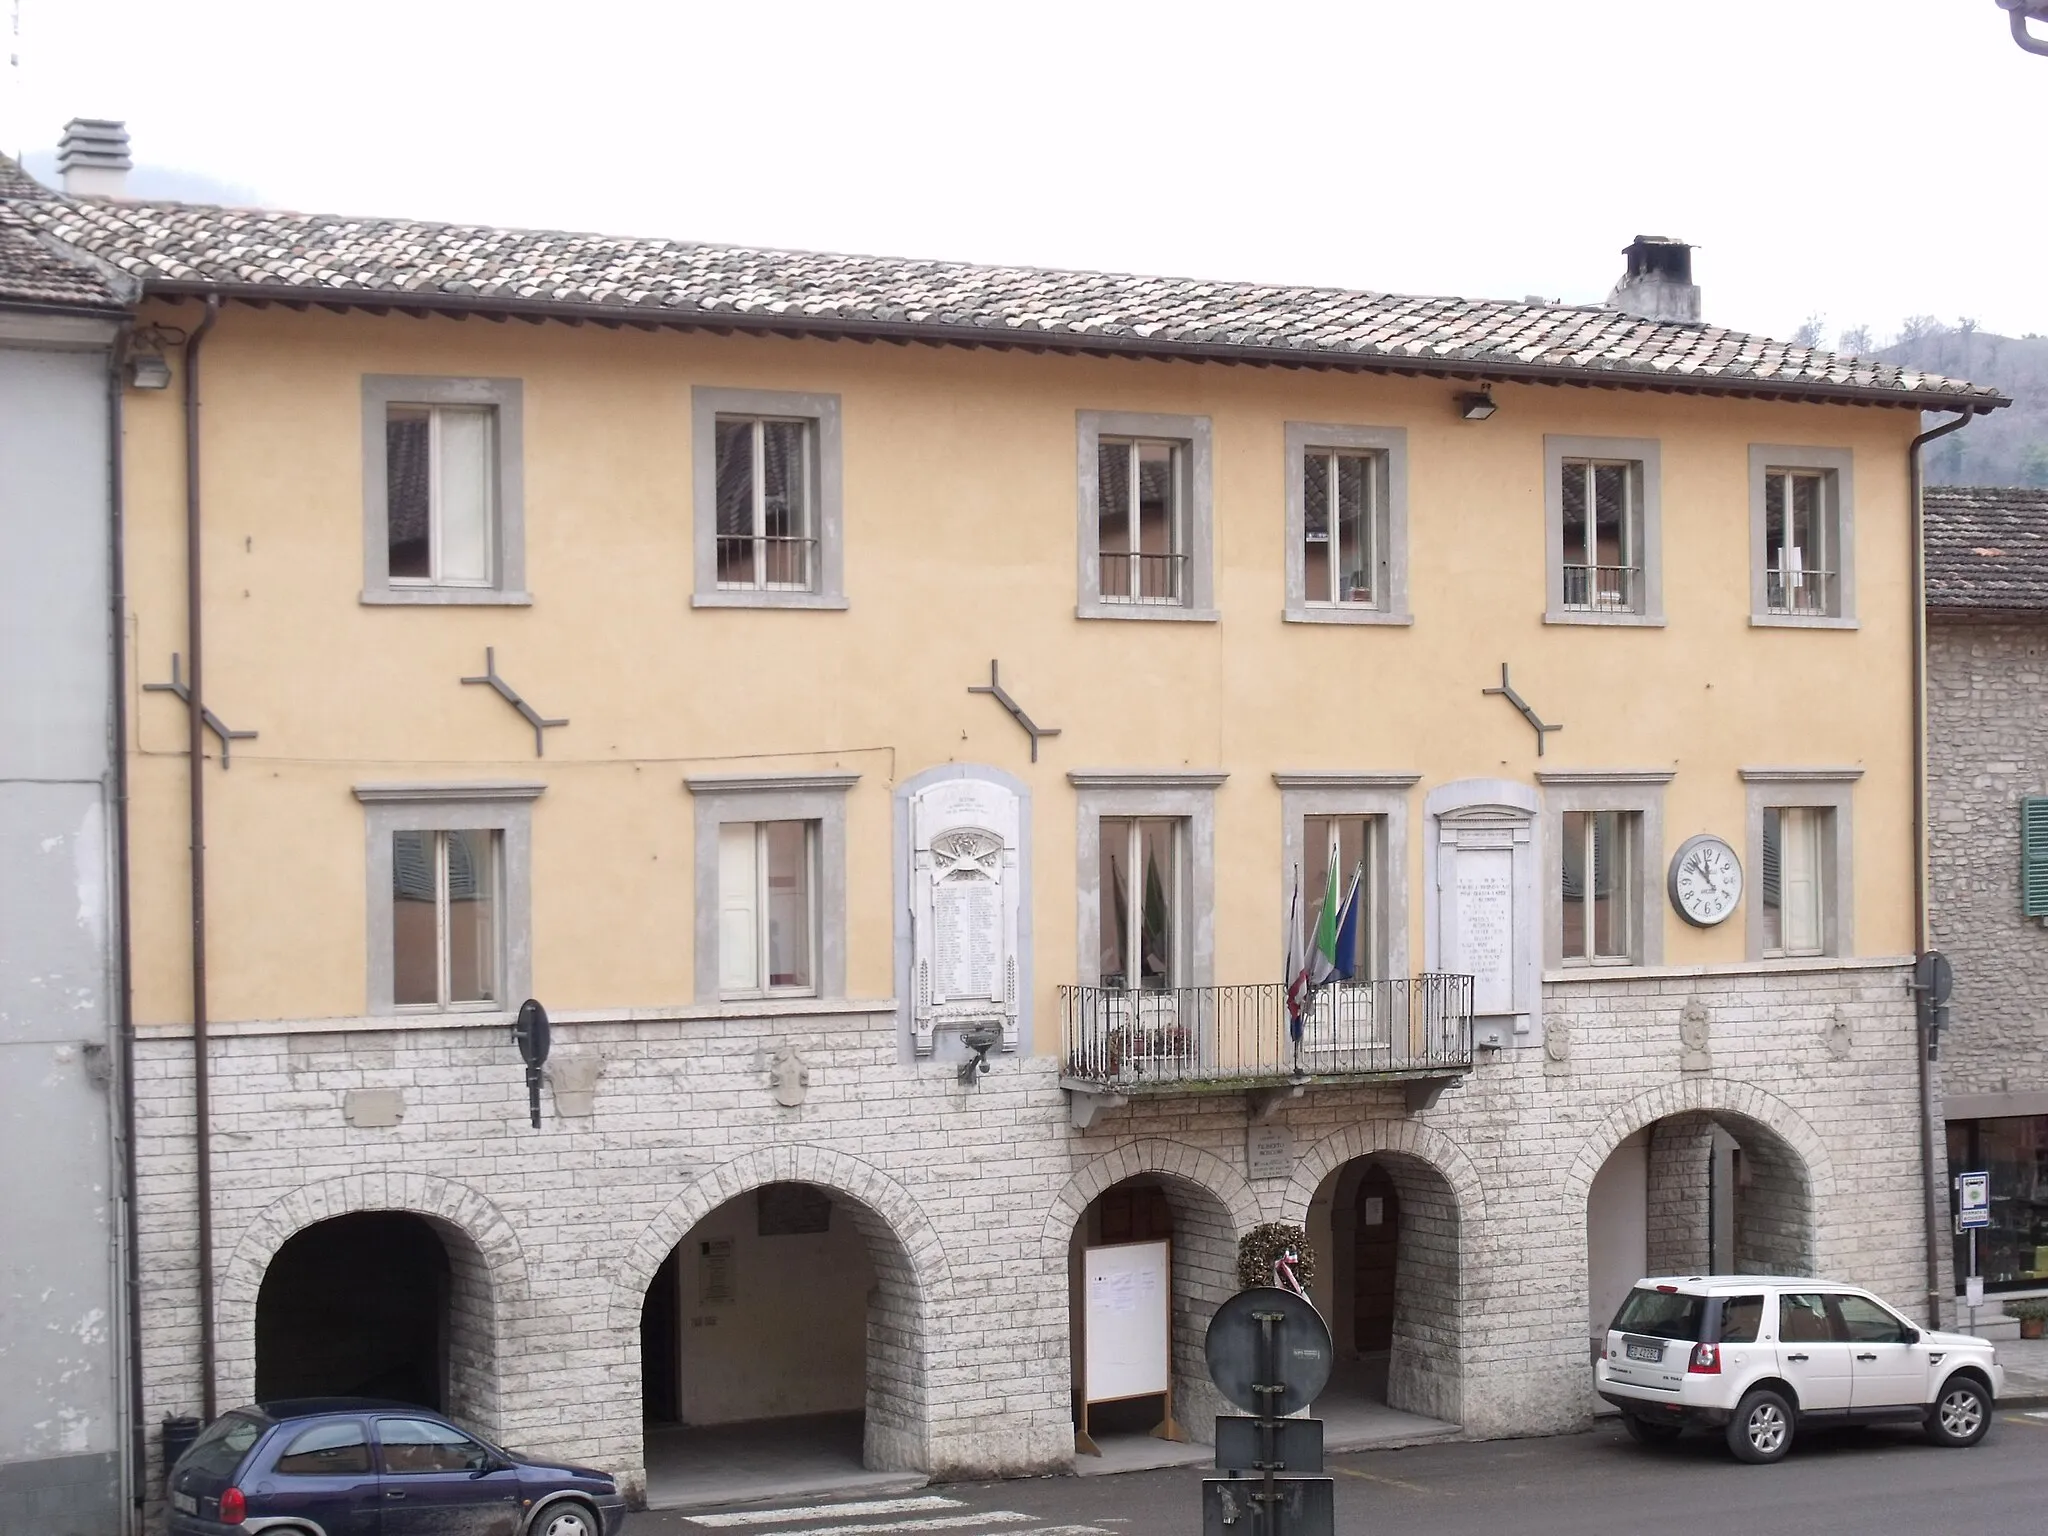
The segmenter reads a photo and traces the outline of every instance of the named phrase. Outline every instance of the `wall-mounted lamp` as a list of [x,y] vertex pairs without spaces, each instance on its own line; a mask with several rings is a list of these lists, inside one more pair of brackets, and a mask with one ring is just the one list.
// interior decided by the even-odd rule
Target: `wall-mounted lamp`
[[138,390],[161,390],[170,387],[172,373],[164,352],[184,340],[183,333],[173,328],[150,325],[139,328],[129,339],[125,363],[129,384]]
[[991,1069],[987,1058],[989,1051],[1002,1041],[1002,1031],[994,1026],[977,1026],[963,1031],[961,1038],[963,1044],[973,1055],[959,1067],[956,1076],[961,1083],[971,1086],[976,1085],[980,1077],[987,1076]]
[[1469,421],[1481,421],[1490,418],[1498,409],[1490,394],[1490,388],[1462,393],[1455,398],[1461,417]]

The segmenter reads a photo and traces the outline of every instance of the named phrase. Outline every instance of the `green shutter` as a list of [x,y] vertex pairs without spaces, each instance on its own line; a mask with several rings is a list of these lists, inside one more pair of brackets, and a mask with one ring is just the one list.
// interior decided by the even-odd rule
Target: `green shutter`
[[2023,916],[2048,918],[2048,796],[2032,796],[2021,799],[2021,887]]

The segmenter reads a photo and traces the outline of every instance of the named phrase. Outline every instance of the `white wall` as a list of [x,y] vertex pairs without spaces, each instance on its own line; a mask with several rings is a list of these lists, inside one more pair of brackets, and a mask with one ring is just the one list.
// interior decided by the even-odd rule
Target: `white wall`
[[[828,1232],[815,1235],[758,1237],[756,1196],[751,1192],[716,1209],[687,1234],[679,1266],[682,1412],[685,1424],[699,1425],[863,1408],[867,1301],[875,1278],[864,1240],[845,1205],[835,1200]],[[726,1305],[700,1302],[701,1243],[731,1238],[734,1300]]]
[[1646,1273],[1648,1238],[1647,1224],[1649,1131],[1635,1133],[1620,1143],[1592,1181],[1587,1200],[1588,1261],[1590,1287],[1589,1338],[1601,1339],[1629,1289]]

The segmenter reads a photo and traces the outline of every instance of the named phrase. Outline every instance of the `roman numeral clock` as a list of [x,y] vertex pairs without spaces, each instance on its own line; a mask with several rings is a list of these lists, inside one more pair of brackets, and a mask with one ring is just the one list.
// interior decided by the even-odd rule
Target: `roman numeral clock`
[[1741,898],[1744,878],[1739,858],[1726,840],[1712,834],[1701,834],[1688,838],[1676,852],[1669,867],[1668,892],[1672,905],[1687,922],[1699,927],[1712,927],[1732,915]]

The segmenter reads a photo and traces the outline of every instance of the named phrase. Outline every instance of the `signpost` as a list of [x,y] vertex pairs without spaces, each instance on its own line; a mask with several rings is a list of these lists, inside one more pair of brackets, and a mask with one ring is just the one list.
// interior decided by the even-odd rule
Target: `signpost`
[[1262,1286],[1244,1290],[1220,1306],[1207,1331],[1206,1352],[1211,1379],[1227,1400],[1253,1417],[1216,1417],[1216,1467],[1226,1476],[1203,1481],[1204,1536],[1334,1536],[1334,1478],[1291,1474],[1322,1472],[1322,1426],[1320,1421],[1288,1418],[1313,1403],[1327,1384],[1334,1360],[1330,1329],[1306,1297],[1278,1287]]
[[1969,1272],[1966,1282],[1966,1303],[1972,1311],[1971,1328],[1976,1327],[1975,1310],[1982,1304],[1983,1282],[1978,1269],[1977,1232],[1990,1227],[1990,1199],[1988,1171],[1971,1171],[1957,1175],[1955,1181],[1958,1196],[1957,1209],[1957,1231],[1969,1234]]

